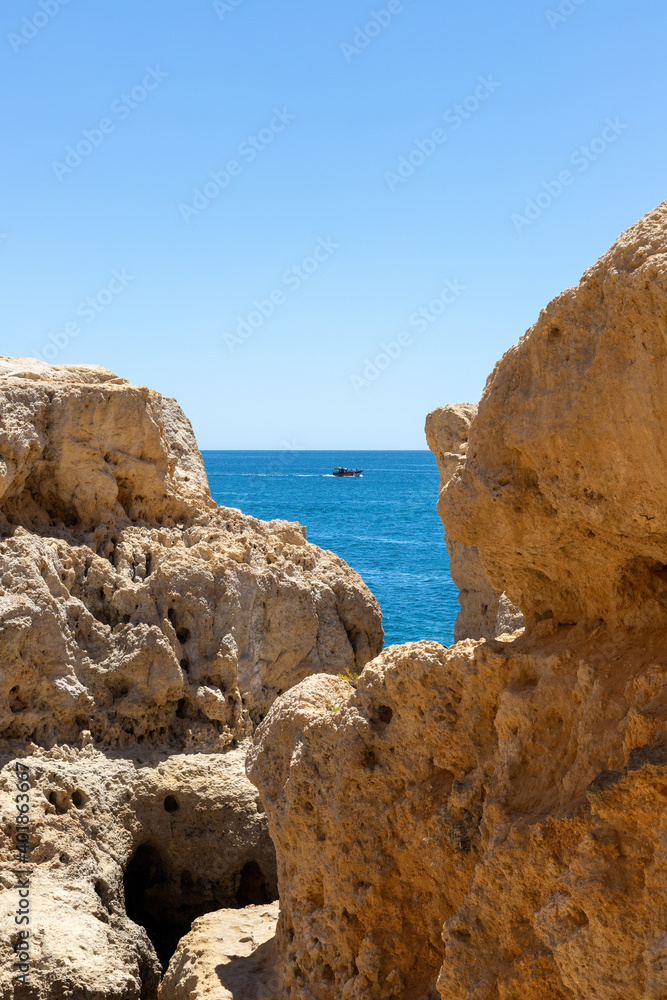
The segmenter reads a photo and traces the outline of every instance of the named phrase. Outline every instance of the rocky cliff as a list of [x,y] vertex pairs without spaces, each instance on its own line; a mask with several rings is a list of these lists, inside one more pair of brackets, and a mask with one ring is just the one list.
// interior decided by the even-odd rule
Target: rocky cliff
[[277,855],[281,908],[275,948],[274,1000],[432,1000],[658,1000],[667,996],[665,806],[667,799],[667,492],[663,454],[667,449],[667,203],[625,232],[576,287],[561,294],[494,369],[469,428],[468,446],[441,494],[439,507],[449,540],[474,548],[494,593],[505,593],[525,617],[526,630],[500,638],[466,639],[447,650],[431,642],[387,649],[365,667],[355,689],[338,678],[313,675],[277,700],[255,734],[247,771],[261,793]]
[[[446,534],[445,538],[448,550],[451,576],[459,591],[460,612],[455,623],[454,636],[456,642],[466,638],[494,638],[505,633],[512,633],[524,625],[522,613],[508,600],[505,594],[496,590],[492,585],[475,546],[468,545]],[[437,461],[440,477],[440,495],[444,504],[446,488],[460,467],[465,463],[470,427],[478,408],[470,404],[451,404],[438,408],[427,416],[425,428],[427,442]]]
[[175,402],[94,366],[51,366],[29,359],[0,359],[0,766],[0,912],[4,929],[10,927],[18,898],[15,884],[17,760],[30,775],[31,965],[29,994],[14,979],[18,928],[0,937],[0,997],[51,1000],[68,997],[120,1000],[155,997],[161,969],[194,918],[215,909],[266,903],[276,898],[276,864],[263,807],[243,772],[244,743],[277,696],[314,672],[358,672],[383,646],[378,604],[358,577],[342,560],[309,544],[300,525],[279,521],[264,523],[213,503],[190,423]]

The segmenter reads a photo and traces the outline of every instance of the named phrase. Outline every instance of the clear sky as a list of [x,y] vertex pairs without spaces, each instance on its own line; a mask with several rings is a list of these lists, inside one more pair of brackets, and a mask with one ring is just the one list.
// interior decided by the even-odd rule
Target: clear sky
[[38,355],[59,363],[98,363],[177,398],[191,418],[202,448],[423,448],[424,414],[444,402],[477,401],[495,361],[535,320],[542,306],[579,277],[625,228],[666,197],[665,14],[663,0],[575,0],[449,3],[441,0],[97,0],[5,0],[0,11],[3,135],[0,227],[3,321],[2,355]]

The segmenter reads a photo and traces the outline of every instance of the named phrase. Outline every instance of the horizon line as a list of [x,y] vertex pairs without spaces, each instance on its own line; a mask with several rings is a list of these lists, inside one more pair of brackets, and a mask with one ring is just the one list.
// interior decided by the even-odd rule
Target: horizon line
[[399,452],[424,452],[429,454],[433,454],[428,448],[422,449],[403,449],[381,448],[339,448],[317,449],[285,448],[279,449],[275,448],[271,449],[251,448],[242,449],[240,448],[199,448],[200,452],[222,451],[225,452],[269,452],[284,453],[282,452],[322,453],[338,451],[351,451],[384,452],[390,451]]

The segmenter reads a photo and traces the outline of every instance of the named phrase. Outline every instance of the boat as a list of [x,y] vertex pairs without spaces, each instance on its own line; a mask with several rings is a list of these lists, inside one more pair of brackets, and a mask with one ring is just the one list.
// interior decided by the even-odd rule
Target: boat
[[362,475],[363,471],[362,469],[349,469],[342,467],[337,467],[333,469],[333,477],[357,477]]

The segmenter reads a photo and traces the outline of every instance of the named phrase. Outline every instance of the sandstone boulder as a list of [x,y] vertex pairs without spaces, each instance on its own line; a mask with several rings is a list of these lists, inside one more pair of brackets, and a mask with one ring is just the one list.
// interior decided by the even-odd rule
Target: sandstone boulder
[[0,358],[0,510],[11,523],[42,530],[58,524],[90,530],[120,518],[170,524],[204,509],[213,509],[204,469],[191,426],[176,401],[144,387],[136,387],[102,366],[47,365],[34,359]]
[[279,1000],[278,987],[273,969],[274,961],[274,937],[279,910],[278,903],[265,906],[248,906],[241,910],[220,910],[195,920],[189,933],[182,939],[159,989],[159,1000],[238,1000]]

